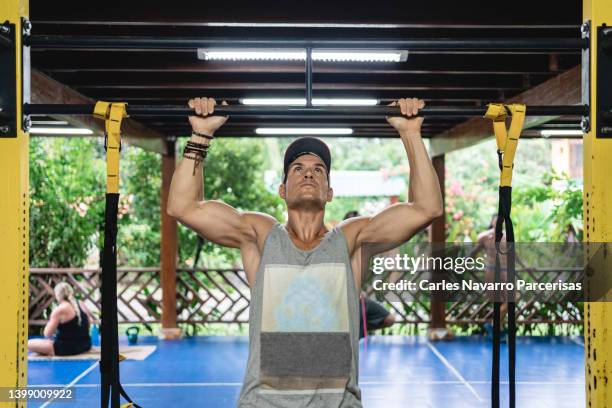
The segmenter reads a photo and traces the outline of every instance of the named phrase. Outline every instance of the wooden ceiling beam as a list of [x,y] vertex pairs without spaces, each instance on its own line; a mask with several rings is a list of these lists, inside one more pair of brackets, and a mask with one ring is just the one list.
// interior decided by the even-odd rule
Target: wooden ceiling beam
[[[67,86],[51,78],[37,70],[32,69],[31,74],[31,99],[32,103],[43,104],[94,104],[95,101],[79,93]],[[165,139],[165,135],[157,131],[147,128],[139,122],[128,118],[122,122],[123,139],[129,144],[143,148],[145,150],[152,151],[163,154],[167,154]],[[88,115],[52,116],[57,119],[67,121],[71,126],[88,128],[94,131],[94,135],[100,136],[104,136],[104,122],[94,118],[93,115]]]
[[[576,105],[581,103],[581,67],[577,66],[555,77],[512,98],[508,99],[505,103],[523,103],[527,105],[527,115],[529,111],[529,105]],[[491,121],[478,118],[473,118],[435,136],[431,141],[431,155],[436,156],[475,145],[493,136]],[[524,129],[528,129],[558,118],[556,117],[528,117],[525,122]]]

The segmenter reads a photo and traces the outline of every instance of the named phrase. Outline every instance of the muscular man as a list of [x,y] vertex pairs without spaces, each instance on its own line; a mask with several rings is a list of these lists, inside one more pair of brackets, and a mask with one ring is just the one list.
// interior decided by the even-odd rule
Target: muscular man
[[287,148],[284,158],[284,177],[278,191],[287,206],[288,220],[284,225],[269,215],[247,211],[241,212],[220,201],[204,199],[201,159],[216,130],[228,119],[214,115],[216,102],[209,98],[198,98],[188,101],[197,116],[190,116],[193,133],[189,147],[174,173],[168,203],[168,213],[205,238],[220,245],[240,249],[251,294],[249,337],[250,341],[247,367],[238,407],[287,407],[346,408],[361,407],[361,393],[357,383],[359,323],[358,297],[361,283],[360,246],[368,242],[396,245],[409,239],[442,213],[442,204],[438,181],[420,134],[423,118],[416,115],[425,103],[416,99],[402,99],[397,102],[403,116],[386,119],[399,133],[411,166],[409,202],[396,204],[373,216],[346,220],[330,231],[324,226],[325,206],[334,197],[330,183],[331,155],[327,145],[317,138],[299,138]]

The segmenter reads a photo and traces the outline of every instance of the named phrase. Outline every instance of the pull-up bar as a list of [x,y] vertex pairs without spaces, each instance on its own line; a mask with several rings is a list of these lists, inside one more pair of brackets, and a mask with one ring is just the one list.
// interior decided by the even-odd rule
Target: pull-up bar
[[496,51],[578,51],[588,47],[588,40],[579,38],[501,38],[483,39],[479,38],[447,39],[320,39],[289,38],[281,39],[260,38],[256,39],[207,37],[150,37],[74,36],[44,35],[34,35],[26,39],[26,45],[40,49],[103,49],[112,50],[127,49],[170,50],[189,50],[214,47],[263,48],[287,48],[347,49],[401,49],[405,50]]
[[[296,106],[254,106],[236,105],[234,106],[216,106],[215,111],[217,115],[240,117],[321,117],[330,118],[352,116],[360,118],[382,118],[386,116],[400,116],[399,107],[387,106],[370,106],[364,107],[346,106],[314,106],[310,107]],[[58,115],[89,114],[93,112],[94,105],[38,104],[24,104],[24,115]],[[178,105],[127,105],[127,112],[129,116],[183,116],[194,115],[194,111],[186,106]],[[588,116],[589,110],[587,105],[562,105],[558,106],[529,106],[526,113],[531,116]],[[463,117],[474,116],[484,116],[487,106],[479,107],[426,107],[419,112],[424,116],[459,116]]]

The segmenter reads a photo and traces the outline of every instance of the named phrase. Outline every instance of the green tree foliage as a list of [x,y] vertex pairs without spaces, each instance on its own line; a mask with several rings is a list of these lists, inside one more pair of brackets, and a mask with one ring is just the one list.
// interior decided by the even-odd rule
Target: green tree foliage
[[331,202],[326,205],[326,213],[325,211],[326,222],[332,222],[341,221],[348,212],[353,211],[358,211],[362,215],[370,215],[366,210],[367,204],[371,203],[372,204],[382,202],[373,198],[368,201],[362,197],[335,197]]
[[[105,196],[105,153],[100,140],[89,138],[32,138],[30,145],[30,192],[31,196],[30,217],[31,226],[30,263],[34,266],[67,267],[82,267],[91,253],[102,249]],[[121,162],[121,194],[118,218],[118,262],[120,266],[158,266],[160,253],[161,156],[124,144]],[[262,211],[281,219],[283,208],[281,199],[265,189],[262,176],[263,144],[262,140],[242,139],[216,139],[207,162],[205,195],[207,199],[220,199],[241,210]],[[240,253],[206,243],[201,258],[209,266],[227,266],[238,259]],[[190,266],[189,260],[193,261],[197,240],[195,233],[180,226],[179,233],[179,265]]]
[[160,261],[161,223],[161,156],[153,152],[149,152],[133,147],[127,147],[122,158],[122,193],[119,214],[123,222],[118,232],[118,263],[131,266],[158,266]]
[[104,210],[104,151],[97,140],[84,138],[31,138],[30,146],[30,264],[34,266],[59,267],[71,267],[83,265],[89,251],[95,244],[94,238],[102,222]]
[[565,174],[561,175],[546,171],[542,176],[541,184],[518,191],[514,198],[518,222],[522,225],[518,238],[524,242],[532,241],[545,242],[564,242],[571,238],[572,233],[577,241],[582,241],[583,227],[583,203],[582,190],[576,181],[570,178]]
[[[582,190],[576,181],[570,179],[565,175],[555,175],[551,173],[551,148],[548,140],[523,140],[519,145],[516,156],[513,180],[513,199],[512,216],[517,242],[554,242],[565,241],[568,237],[568,228],[571,224],[580,239],[582,228]],[[499,176],[495,141],[491,140],[476,146],[449,154],[446,158],[446,205],[447,241],[475,240],[479,232],[487,230],[493,214],[497,213]]]
[[[264,142],[260,139],[234,139],[227,138],[215,140],[208,154],[205,170],[204,191],[206,199],[222,201],[241,211],[255,211],[262,212],[272,215],[280,221],[283,219],[284,203],[277,194],[267,190],[263,180],[263,163],[265,159]],[[239,251],[225,248],[210,243],[206,243],[200,256],[200,266],[215,267],[225,267],[237,263],[240,257]],[[188,266],[193,266],[197,244],[197,237],[195,233],[181,226],[179,233],[180,250],[179,263]]]

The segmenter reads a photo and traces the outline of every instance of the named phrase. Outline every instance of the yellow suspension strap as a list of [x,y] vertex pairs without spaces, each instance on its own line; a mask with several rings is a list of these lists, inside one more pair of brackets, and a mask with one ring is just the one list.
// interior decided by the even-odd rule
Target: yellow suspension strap
[[[495,282],[499,282],[501,277],[500,247],[503,234],[503,228],[505,224],[506,240],[507,246],[505,250],[507,266],[507,282],[515,282],[515,256],[513,223],[510,218],[512,198],[512,181],[513,163],[518,143],[524,123],[526,111],[525,105],[515,104],[511,105],[489,104],[485,117],[492,120],[497,144],[497,150],[500,172],[500,179],[498,213],[495,229],[496,253]],[[500,351],[501,329],[501,299],[494,299],[493,350],[491,392],[492,408],[500,408]],[[515,390],[516,342],[516,324],[514,290],[507,293],[508,311],[509,395],[509,408],[515,408],[516,395]],[[505,127],[508,114],[512,116],[509,130]]]
[[121,122],[127,116],[126,103],[118,103],[98,102],[94,109],[94,117],[105,120],[105,144],[107,167],[105,221],[105,233],[102,266],[101,308],[102,312],[101,323],[101,359],[100,363],[101,379],[101,408],[108,408],[109,398],[112,408],[120,408],[120,395],[129,402],[121,407],[139,407],[133,403],[122,387],[120,381],[119,362],[124,359],[119,355],[118,338],[117,297],[117,257],[116,253],[117,219],[119,199],[119,195],[121,136]]

